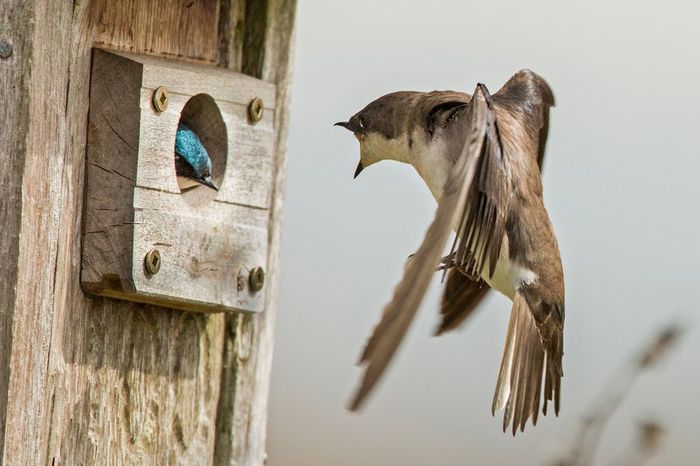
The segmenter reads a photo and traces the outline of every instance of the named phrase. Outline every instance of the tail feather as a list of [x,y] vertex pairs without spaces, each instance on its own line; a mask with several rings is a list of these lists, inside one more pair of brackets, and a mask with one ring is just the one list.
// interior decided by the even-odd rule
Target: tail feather
[[497,381],[495,394],[492,405],[492,416],[496,412],[504,409],[510,397],[511,385],[511,378],[513,362],[515,344],[517,321],[518,314],[511,312],[507,334]]
[[560,397],[561,377],[563,376],[562,365],[562,357],[563,335],[560,333],[555,336],[554,340],[550,345],[552,349],[547,352],[547,356],[545,378],[545,398],[543,408],[543,414],[547,415],[547,401],[553,401],[555,414],[558,415],[560,407]]
[[516,292],[514,300],[492,406],[492,413],[504,408],[503,427],[504,432],[511,425],[513,435],[519,429],[523,431],[528,419],[532,419],[532,424],[536,424],[539,410],[543,376],[545,397],[543,411],[545,415],[547,400],[554,400],[556,415],[559,410],[561,376],[562,340],[561,326],[547,325],[544,330],[536,321],[526,299],[520,292]]

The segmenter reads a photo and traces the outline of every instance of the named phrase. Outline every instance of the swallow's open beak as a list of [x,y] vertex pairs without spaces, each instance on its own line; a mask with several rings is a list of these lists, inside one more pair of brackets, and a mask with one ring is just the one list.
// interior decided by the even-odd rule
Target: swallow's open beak
[[[357,132],[357,129],[353,127],[353,124],[349,122],[338,122],[333,125],[336,126],[340,126],[354,133],[358,140],[360,140],[365,136],[362,134]],[[353,178],[354,180],[361,173],[364,167],[361,161],[358,164],[355,172]]]
[[333,125],[336,126],[340,126],[356,134],[358,134],[362,129],[363,128],[359,127],[357,121],[349,121],[347,122],[338,122]]
[[216,191],[220,190],[218,188],[213,181],[209,175],[208,177],[196,180],[199,182],[199,183],[212,189]]
[[357,176],[361,173],[364,168],[364,167],[361,161],[360,161],[357,166],[356,170],[354,174],[353,179],[357,178]]

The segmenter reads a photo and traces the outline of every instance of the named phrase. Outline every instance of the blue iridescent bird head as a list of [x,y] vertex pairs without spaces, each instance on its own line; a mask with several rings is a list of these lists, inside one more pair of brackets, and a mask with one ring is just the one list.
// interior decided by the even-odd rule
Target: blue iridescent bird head
[[175,148],[175,160],[176,172],[181,188],[187,188],[200,184],[211,188],[218,191],[218,187],[214,183],[211,177],[212,164],[208,152],[195,132],[183,123],[179,123],[176,135]]

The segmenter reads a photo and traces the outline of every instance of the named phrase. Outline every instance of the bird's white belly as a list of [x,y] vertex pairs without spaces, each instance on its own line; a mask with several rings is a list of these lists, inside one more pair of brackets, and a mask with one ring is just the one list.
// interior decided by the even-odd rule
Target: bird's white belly
[[[502,246],[493,276],[489,278],[489,267],[485,265],[481,278],[491,287],[513,300],[516,291],[521,285],[536,282],[537,276],[534,272],[520,264],[511,260],[508,254],[508,239],[505,237]],[[453,221],[452,230],[456,232],[461,221],[461,216],[457,215]],[[481,253],[481,248],[479,244],[476,248],[477,253]]]
[[533,283],[537,279],[537,275],[532,271],[525,267],[510,260],[507,256],[507,246],[504,244],[496,266],[496,270],[490,279],[488,275],[488,267],[485,268],[482,278],[487,284],[501,293],[513,300],[516,291],[521,285]]

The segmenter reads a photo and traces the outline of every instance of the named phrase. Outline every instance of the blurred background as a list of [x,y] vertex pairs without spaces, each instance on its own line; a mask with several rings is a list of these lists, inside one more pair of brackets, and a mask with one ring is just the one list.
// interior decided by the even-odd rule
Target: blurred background
[[[666,432],[650,464],[699,464],[700,444],[697,440],[700,339],[695,317],[699,301],[700,169],[700,59],[699,6],[695,2],[527,1],[337,1],[305,0],[299,1],[279,310],[271,390],[268,447],[270,465],[378,465],[551,464],[567,453],[604,388],[622,380],[636,351],[648,344],[668,321],[676,321],[688,331],[662,362],[642,373],[606,426],[593,463],[618,464],[637,443],[638,423],[651,420]],[[385,378],[360,414],[349,413],[344,407],[361,375],[354,362],[401,274],[406,257],[416,249],[435,211],[435,202],[411,166],[387,162],[377,164],[352,181],[359,154],[357,141],[346,131],[331,124],[347,118],[375,98],[391,91],[449,89],[471,92],[480,80],[494,92],[516,71],[527,66],[543,76],[553,88],[558,105],[553,109],[543,177],[545,201],[559,238],[566,279],[566,322],[562,413],[545,417],[515,437],[501,432],[501,416],[491,417],[490,408],[511,302],[494,292],[460,331],[438,338],[431,337],[437,318],[440,290],[438,274],[404,343]]]

